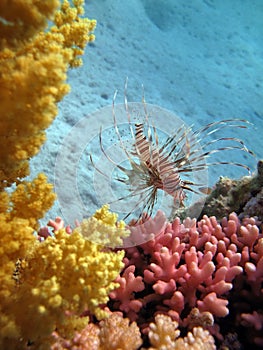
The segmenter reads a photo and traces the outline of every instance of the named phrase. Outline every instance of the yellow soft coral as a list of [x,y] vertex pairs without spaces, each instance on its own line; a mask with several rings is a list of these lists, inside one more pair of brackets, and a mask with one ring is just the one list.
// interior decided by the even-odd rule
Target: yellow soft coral
[[101,244],[105,246],[109,246],[113,248],[122,246],[123,242],[122,239],[130,235],[130,231],[126,230],[124,221],[117,222],[118,215],[109,211],[109,205],[104,205],[101,209],[97,210],[93,217],[88,219],[84,219],[80,226],[76,230],[89,240],[98,244]]
[[[78,66],[81,62],[78,56],[83,53],[83,49],[88,42],[94,40],[92,32],[97,22],[79,17],[83,12],[83,2],[79,0],[72,1],[75,6],[71,7],[68,1],[63,2],[60,10],[54,13],[59,1],[40,2],[36,0],[28,0],[23,2],[14,0],[9,8],[5,1],[1,2],[0,9],[2,18],[0,22],[0,96],[2,97],[0,109],[1,114],[0,131],[2,139],[0,153],[1,164],[0,171],[0,189],[28,175],[29,170],[28,163],[29,159],[37,153],[45,140],[45,129],[51,124],[57,113],[57,104],[69,90],[69,86],[65,83],[69,66]],[[48,20],[54,16],[54,25],[48,26]]]
[[70,7],[69,1],[65,0],[61,8],[61,11],[57,12],[55,16],[54,23],[57,24],[50,29],[54,33],[59,33],[63,35],[64,41],[64,47],[69,47],[73,54],[73,58],[70,62],[71,67],[76,67],[82,64],[81,59],[76,57],[83,54],[83,50],[88,42],[93,41],[96,37],[91,33],[94,29],[96,24],[96,20],[90,20],[86,18],[81,18],[78,16],[83,15],[84,11],[83,7],[84,3],[84,0],[73,0],[75,8]]
[[59,5],[59,0],[40,1],[32,0],[11,0],[13,1],[5,0],[0,0],[0,13],[1,17],[0,24],[0,50],[6,47],[16,47],[25,40],[34,36],[38,32],[46,27],[47,23],[47,19],[51,19]]
[[[33,275],[27,278],[34,261],[42,262],[41,249],[44,249],[32,234],[38,226],[38,221],[53,204],[54,196],[51,185],[46,182],[46,178],[42,173],[30,183],[21,180],[29,173],[29,161],[39,150],[45,139],[45,129],[51,124],[57,113],[57,104],[69,90],[66,80],[68,68],[81,64],[79,57],[87,43],[95,38],[91,33],[97,22],[80,17],[83,13],[83,0],[74,0],[71,7],[65,0],[57,11],[60,1],[18,0],[9,1],[3,0],[0,4],[0,94],[1,98],[0,109],[0,124],[1,142],[0,157],[1,161],[0,172],[0,218],[1,222],[0,235],[0,348],[7,349],[23,348],[28,339],[23,335],[24,329],[20,308],[26,315],[28,304],[33,309],[37,306],[36,315],[46,316],[46,309],[51,305],[48,311],[53,315],[59,306],[64,305],[60,292],[59,268],[52,276],[48,275],[39,281],[37,267],[41,270],[41,266],[35,266],[32,271]],[[14,183],[18,184],[12,194],[5,192],[6,187]],[[43,297],[47,304],[31,305],[31,301],[37,302]],[[52,243],[43,256],[48,260],[48,253],[52,253]],[[60,249],[56,248],[53,253],[57,262]],[[24,285],[28,287],[27,293],[20,295]],[[28,297],[28,293],[32,293],[25,305],[19,304]],[[46,265],[43,274],[50,270]],[[32,320],[35,314],[31,314]]]
[[100,319],[107,314],[98,306],[107,303],[109,293],[119,285],[113,282],[123,267],[122,260],[125,252],[101,251],[101,247],[87,240],[75,230],[71,235],[60,229],[56,234],[55,238],[50,237],[40,244],[37,240],[26,258],[26,265],[21,274],[21,283],[17,288],[17,294],[13,306],[17,324],[23,339],[28,339],[35,342],[44,337],[49,335],[66,320],[66,312],[72,312],[79,314],[87,309]]
[[20,218],[27,219],[31,228],[38,229],[38,220],[44,216],[48,209],[52,206],[56,196],[53,191],[53,186],[47,183],[47,179],[44,174],[40,174],[31,182],[24,182],[18,185],[15,191],[10,195],[10,200],[11,204],[9,212],[10,219],[19,217]]
[[[4,192],[0,192],[0,205],[1,209],[0,216],[1,225],[0,232],[0,296],[1,300],[0,309],[0,348],[12,348],[12,339],[17,340],[20,336],[20,329],[16,322],[16,317],[14,308],[18,286],[21,281],[21,275],[23,270],[26,266],[25,259],[30,250],[36,243],[36,239],[33,235],[34,228],[37,228],[37,220],[53,205],[54,195],[51,185],[46,182],[46,177],[40,174],[32,183],[24,183],[18,186],[16,190],[11,194]],[[6,338],[8,341],[8,346],[4,346]],[[14,349],[17,345],[15,340]]]

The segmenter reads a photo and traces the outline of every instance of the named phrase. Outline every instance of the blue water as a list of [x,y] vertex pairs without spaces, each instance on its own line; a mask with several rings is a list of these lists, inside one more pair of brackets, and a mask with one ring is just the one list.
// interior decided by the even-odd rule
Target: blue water
[[[56,172],[55,163],[58,149],[77,122],[83,118],[87,118],[90,127],[98,131],[92,134],[98,137],[100,127],[104,128],[113,125],[111,113],[103,116],[100,120],[94,112],[105,106],[111,106],[115,90],[119,89],[115,103],[123,103],[125,78],[129,78],[126,95],[129,102],[141,102],[143,91],[141,87],[143,83],[146,102],[157,105],[174,113],[188,125],[194,125],[195,129],[214,121],[222,119],[237,118],[246,119],[254,124],[254,128],[230,130],[228,135],[238,137],[243,140],[248,148],[253,150],[259,159],[262,155],[263,143],[262,139],[263,95],[263,0],[257,0],[205,0],[201,1],[147,0],[92,0],[86,2],[86,16],[97,19],[96,41],[86,48],[83,65],[80,69],[69,71],[68,80],[71,85],[71,93],[59,104],[59,115],[48,131],[48,140],[37,157],[32,160],[32,175],[42,171],[48,174],[50,181],[54,182],[54,173],[62,188],[65,187],[65,195],[59,204],[54,207],[49,216],[61,215],[60,208],[64,200],[71,201],[71,189],[63,185],[63,177]],[[77,183],[78,190],[88,216],[103,203],[103,198],[99,200],[93,185],[89,157],[80,163],[77,170],[71,167],[76,145],[72,145],[71,153],[65,170]],[[243,169],[229,166],[218,166],[210,170],[209,185],[213,184],[222,175],[237,177],[247,174]],[[217,160],[223,159],[248,164],[253,170],[256,166],[256,158],[247,157],[243,152],[236,152],[232,155],[222,154]],[[83,151],[90,141],[89,128],[79,137],[88,139]],[[168,122],[159,115],[158,120],[165,127]],[[169,128],[172,128],[173,120],[169,120]],[[219,137],[227,135],[223,132]]]

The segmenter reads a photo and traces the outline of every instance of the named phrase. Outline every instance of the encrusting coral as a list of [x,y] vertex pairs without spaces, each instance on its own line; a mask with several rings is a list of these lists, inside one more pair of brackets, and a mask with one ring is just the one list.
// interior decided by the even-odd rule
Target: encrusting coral
[[[38,152],[45,139],[45,129],[50,125],[57,114],[57,102],[61,100],[69,90],[69,86],[66,81],[68,67],[80,66],[81,62],[79,55],[83,53],[83,49],[88,42],[94,39],[92,32],[97,22],[79,17],[83,12],[83,1],[79,0],[72,1],[76,5],[72,8],[67,0],[61,4],[61,9],[55,12],[60,2],[56,1],[41,2],[34,0],[28,0],[23,2],[15,0],[10,5],[1,1],[0,10],[1,19],[0,24],[1,31],[0,38],[0,91],[1,101],[0,105],[1,119],[0,123],[1,141],[0,157],[1,161],[0,176],[0,185],[2,190],[6,186],[18,181],[29,173],[28,160]],[[53,23],[48,27],[48,21],[53,19]]]
[[[206,199],[206,202],[200,214],[200,220],[204,214],[211,216],[216,216],[219,220],[233,212],[236,212],[240,218],[253,216],[257,216],[259,220],[263,221],[263,160],[260,160],[257,165],[257,170],[253,176],[245,176],[240,179],[236,179],[236,180],[225,177],[221,177],[215,185],[213,190]],[[198,203],[194,203],[193,208],[198,205]],[[184,216],[184,211],[182,211],[182,217]],[[191,208],[187,210],[191,210]]]

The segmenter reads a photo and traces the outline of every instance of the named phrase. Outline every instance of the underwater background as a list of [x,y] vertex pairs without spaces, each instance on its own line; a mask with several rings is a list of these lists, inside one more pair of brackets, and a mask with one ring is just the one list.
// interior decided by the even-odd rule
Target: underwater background
[[[0,106],[1,110],[0,229],[0,349],[79,349],[84,350],[187,349],[204,350],[259,349],[263,347],[263,233],[262,86],[262,31],[263,5],[261,1],[128,1],[62,1],[14,0],[0,3]],[[203,203],[195,194],[184,197],[184,190],[196,184],[203,186],[201,193],[212,191]],[[137,206],[149,188],[161,192],[144,207],[144,212]],[[201,163],[212,146],[208,176]],[[172,211],[173,199],[187,207]],[[188,171],[192,182],[185,182],[181,170]],[[172,159],[173,152],[179,159]],[[252,176],[246,176],[250,168]]]
[[[235,118],[246,119],[254,125],[244,129],[230,130],[227,135],[238,137],[259,157],[262,150],[263,72],[263,4],[261,0],[228,1],[210,0],[190,2],[180,1],[145,0],[119,1],[92,0],[85,3],[85,15],[97,19],[96,40],[87,47],[83,58],[84,64],[80,69],[69,71],[68,80],[72,90],[59,105],[59,114],[47,132],[47,141],[43,146],[40,153],[31,161],[31,177],[40,171],[47,174],[52,183],[57,176],[60,188],[65,188],[65,196],[62,195],[62,202],[71,201],[67,184],[63,184],[64,176],[55,174],[55,163],[59,148],[70,134],[75,124],[83,118],[87,118],[90,130],[81,136],[88,144],[92,134],[96,138],[98,151],[100,150],[98,134],[101,126],[104,129],[113,126],[111,112],[98,118],[99,110],[107,105],[110,112],[114,92],[118,90],[115,103],[123,103],[125,81],[128,76],[127,98],[128,102],[142,102],[142,85],[143,83],[146,102],[157,105],[172,112],[188,125],[193,125],[193,130],[217,120]],[[88,155],[79,163],[73,164],[74,153],[68,161],[67,171],[77,182],[77,188],[88,216],[104,203],[94,188],[94,175]],[[209,186],[213,185],[221,175],[232,177],[239,177],[248,173],[239,167],[221,165],[209,169]],[[256,158],[250,157],[245,158],[244,152],[234,152],[232,158],[230,152],[220,153],[218,160],[234,161],[249,165],[253,172],[257,163]],[[61,214],[58,203],[47,216],[51,218]],[[158,125],[165,126],[166,121],[159,115],[152,118]],[[76,175],[76,167],[81,168],[80,175]],[[170,131],[176,133],[176,128]]]

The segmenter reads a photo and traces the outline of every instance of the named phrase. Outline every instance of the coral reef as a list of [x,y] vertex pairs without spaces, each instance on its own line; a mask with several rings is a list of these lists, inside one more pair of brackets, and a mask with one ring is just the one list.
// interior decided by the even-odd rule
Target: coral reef
[[[169,223],[162,212],[158,212],[155,218],[145,217],[146,222],[133,222],[128,239],[132,241],[141,231],[152,239],[138,246],[125,248],[124,269],[114,281],[120,285],[109,293],[110,299],[102,308],[107,313],[111,312],[121,314],[132,322],[136,322],[140,330],[144,347],[155,349],[169,348],[188,349],[216,349],[212,334],[221,350],[225,346],[236,347],[240,345],[260,347],[263,339],[261,334],[263,315],[262,305],[263,297],[262,291],[263,235],[259,228],[261,224],[254,218],[244,218],[241,223],[236,213],[232,213],[220,223],[213,217],[204,216],[198,223],[195,219],[187,219],[182,222],[178,218]],[[99,333],[96,318],[89,312],[91,320],[87,329]],[[64,225],[59,218],[49,223],[54,230]],[[95,216],[99,219],[105,216],[107,207],[103,207]],[[153,228],[159,227],[161,232],[150,235]],[[118,333],[113,341],[118,342],[118,338],[123,336]],[[99,345],[94,345],[94,349],[100,349]],[[178,338],[181,332],[184,337]],[[68,337],[62,341],[70,341]],[[100,344],[98,338],[95,344]],[[126,234],[121,237],[127,239]],[[109,223],[110,219],[104,221]]]
[[[76,225],[75,232],[79,233],[90,241],[104,246],[108,246],[111,248],[121,247],[123,243],[123,240],[127,238],[130,234],[130,230],[126,226],[125,221],[117,221],[118,215],[109,211],[109,205],[105,205],[98,209],[92,217],[83,220],[81,223],[77,222]],[[59,216],[54,220],[49,220],[47,226],[41,227],[38,232],[38,236],[40,240],[45,239],[61,229],[65,229],[66,233],[72,233],[72,229],[70,226],[64,227],[64,221]]]
[[[205,214],[209,216],[216,216],[218,220],[228,215],[232,212],[236,212],[242,220],[243,217],[257,216],[260,221],[263,221],[263,161],[259,160],[257,167],[257,172],[252,176],[245,176],[240,179],[235,180],[225,177],[221,177],[215,186],[213,190],[206,199],[206,201],[202,211],[199,217],[200,219]],[[199,203],[194,203],[192,211],[197,204]],[[184,212],[179,216],[184,217]],[[191,212],[191,207],[187,213]]]
[[[118,349],[127,350],[134,350],[139,349],[142,344],[141,334],[138,327],[135,322],[130,323],[129,319],[123,317],[118,313],[112,313],[107,319],[103,320],[97,325],[93,323],[89,323],[80,331],[75,332],[70,340],[66,337],[62,337],[57,331],[53,334],[55,341],[50,348],[53,350],[71,349],[92,350],[114,350]],[[188,332],[187,336],[183,338],[179,336],[181,332],[177,329],[179,324],[168,316],[160,314],[155,317],[155,322],[150,323],[149,340],[152,347],[147,348],[153,350],[160,350],[164,349],[171,350],[178,349],[203,350],[212,350],[216,349],[214,339],[209,332],[201,327],[194,327],[192,332]]]
[[149,348],[151,350],[159,350],[163,349],[172,350],[187,350],[185,349],[194,350],[215,350],[216,348],[214,341],[214,339],[209,332],[201,327],[194,327],[192,332],[188,332],[187,336],[183,338],[179,338],[180,332],[178,329],[178,323],[174,321],[168,316],[160,314],[155,317],[155,323],[150,323],[149,328],[150,328],[149,335],[150,344],[154,346]]
[[[147,333],[149,329],[149,324],[157,313],[163,313],[168,315],[181,326],[185,327],[191,310],[196,307],[201,312],[207,312],[215,316],[215,326],[206,326],[221,342],[227,331],[223,326],[220,332],[221,321],[224,317],[224,323],[238,324],[246,335],[249,340],[247,325],[255,330],[253,340],[255,344],[260,344],[262,339],[259,332],[262,322],[262,311],[259,307],[263,297],[261,287],[263,279],[262,271],[263,255],[262,247],[263,237],[254,218],[245,218],[241,224],[236,214],[232,213],[228,219],[223,219],[221,225],[217,222],[216,218],[205,216],[198,222],[194,219],[185,219],[182,224],[178,218],[171,223],[167,223],[164,229],[153,239],[139,246],[125,249],[125,268],[116,281],[120,282],[120,287],[110,293],[111,300],[108,305],[112,311],[120,311],[132,321],[136,321],[143,333]],[[141,230],[142,221],[137,229]],[[242,298],[242,307],[238,304]]]
[[[64,322],[68,312],[79,315],[86,310],[100,318],[105,317],[105,313],[98,305],[107,303],[109,292],[119,285],[114,281],[122,267],[123,252],[119,251],[118,253],[102,250],[101,246],[93,243],[86,239],[75,229],[70,235],[61,229],[55,233],[55,238],[49,237],[43,242],[36,241],[24,260],[25,265],[20,274],[19,284],[16,289],[16,305],[20,305],[16,316],[23,338],[36,342],[41,337],[47,336]],[[28,326],[33,316],[35,324]]]
[[[91,323],[93,322],[88,323],[88,318],[86,317],[72,319],[72,316],[69,316],[71,328],[65,327],[59,327],[54,331],[49,339],[49,349],[56,350],[68,349],[91,350],[114,350],[118,349],[127,350],[135,350],[139,348],[142,343],[140,331],[135,322],[131,323],[128,318],[124,319],[120,313],[111,313],[108,318],[104,319],[97,324]],[[34,345],[33,345],[29,349],[40,349]],[[72,326],[74,323],[74,329]]]
[[[24,348],[35,329],[34,340],[45,327],[47,331],[55,316],[56,321],[64,317],[63,312],[58,312],[58,307],[61,303],[59,277],[62,267],[59,257],[70,237],[61,233],[51,244],[39,242],[33,234],[38,228],[38,221],[52,205],[55,197],[52,186],[47,183],[46,175],[40,174],[31,182],[24,181],[25,176],[29,174],[29,161],[39,150],[45,139],[45,129],[51,124],[57,113],[57,104],[70,89],[66,83],[67,69],[81,65],[80,57],[87,42],[94,40],[92,32],[97,22],[82,18],[84,0],[73,0],[73,6],[66,0],[62,3],[56,0],[41,2],[34,0],[19,1],[15,0],[10,3],[3,0],[0,5],[0,78],[1,114],[0,129],[1,133],[0,202],[1,232],[0,236],[1,250],[0,258],[1,262],[0,272],[1,280],[0,293],[1,297],[0,314],[0,347],[4,349]],[[31,324],[34,318],[40,321],[41,317],[45,320],[43,324]],[[116,265],[112,264],[111,269],[117,268],[117,257],[115,253]],[[97,252],[89,248],[90,257]],[[57,258],[52,266],[51,256]],[[75,249],[73,244],[67,248]],[[41,275],[41,271],[45,271],[45,276]],[[42,254],[45,244],[47,249]],[[102,255],[103,260],[109,255]],[[66,274],[70,274],[70,268]]]
[[117,214],[109,212],[109,205],[104,205],[101,209],[97,210],[93,217],[83,220],[79,227],[76,228],[76,230],[89,240],[96,243],[113,248],[122,246],[123,239],[131,233],[126,228],[124,221],[117,222]]
[[[1,329],[1,337],[2,345],[9,349],[25,346],[28,341],[38,349],[42,348],[48,348],[51,333],[56,329],[62,329],[71,322],[69,318],[87,311],[98,319],[105,317],[109,314],[99,305],[105,305],[109,299],[109,293],[119,285],[115,280],[124,265],[122,261],[124,256],[124,251],[114,252],[106,249],[82,236],[78,227],[69,234],[63,228],[54,232],[54,236],[49,235],[42,243],[34,237],[29,226],[27,231],[23,230],[17,234],[27,233],[27,236],[18,237],[2,257],[10,261],[8,266],[10,271],[6,271],[6,285],[1,287],[1,294],[3,298],[8,298],[2,304],[3,308],[1,318],[3,325]],[[99,227],[104,232],[108,232],[112,214],[103,208],[90,219],[89,231],[91,235],[97,231],[98,227],[94,222],[99,221]],[[116,227],[115,235],[119,234],[120,230],[114,222],[112,230]],[[25,246],[23,251],[18,242],[23,240]],[[14,265],[15,259],[10,259],[13,253],[18,259]],[[72,327],[77,322],[72,322]],[[11,223],[16,224],[16,220]],[[99,214],[103,213],[103,217]]]
[[0,348],[12,348],[12,346],[3,346],[5,343],[3,339],[19,339],[21,334],[16,322],[16,316],[19,312],[20,306],[15,307],[16,301],[16,286],[20,278],[20,274],[24,267],[24,259],[30,249],[34,246],[36,239],[33,235],[34,229],[38,225],[37,221],[46,211],[53,204],[54,196],[51,185],[47,183],[45,175],[40,175],[31,183],[21,183],[13,193],[1,192],[0,195],[1,211],[0,216],[1,222],[0,247],[0,273],[1,279],[0,294],[1,298],[0,311]]
[[[257,174],[237,180],[222,178],[208,198],[200,220],[187,218],[182,223],[178,217],[170,222],[160,210],[154,218],[143,214],[140,222],[132,222],[128,227],[105,205],[91,217],[77,224],[75,228],[65,227],[62,218],[50,220],[47,227],[39,228],[38,221],[52,205],[55,197],[53,190],[45,175],[39,174],[31,183],[23,180],[29,172],[29,161],[39,150],[45,139],[45,129],[51,124],[57,113],[57,104],[69,90],[66,80],[68,68],[81,65],[80,57],[87,43],[94,39],[92,32],[97,22],[82,17],[84,0],[62,1],[15,0],[7,4],[6,0],[0,3],[0,78],[1,114],[0,129],[2,137],[0,179],[0,216],[1,222],[0,245],[0,298],[0,348],[5,349],[139,349],[215,349],[217,344],[219,348],[262,347],[263,310],[262,305],[263,260],[262,207],[263,161],[259,161]],[[123,241],[126,248],[121,250]]]
[[[35,0],[21,2],[16,0],[10,5],[5,2],[1,2],[0,9],[1,18],[0,25],[1,29],[0,40],[0,75],[1,117],[0,128],[2,139],[0,154],[1,161],[0,176],[1,190],[29,174],[29,159],[37,153],[45,140],[45,129],[50,125],[57,114],[57,102],[61,100],[69,90],[69,86],[66,82],[68,68],[78,66],[81,62],[79,56],[87,42],[91,41],[95,38],[91,32],[95,26],[96,22],[80,17],[83,11],[83,1],[74,0],[75,7],[71,7],[68,1],[64,1],[61,5],[61,9],[56,11],[60,2],[53,0],[43,4]],[[49,26],[47,21],[53,19],[53,23]]]
[[16,47],[20,44],[22,45],[23,41],[28,40],[47,26],[47,20],[51,20],[53,18],[54,12],[58,7],[60,3],[59,0],[51,0],[43,5],[37,1],[27,0],[23,1],[15,0],[10,3],[6,0],[1,1],[0,8],[1,17],[2,19],[0,23],[0,37],[1,49],[8,47]]

